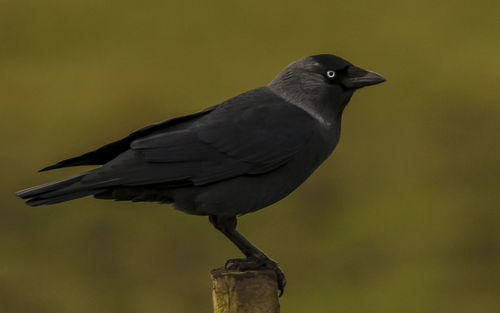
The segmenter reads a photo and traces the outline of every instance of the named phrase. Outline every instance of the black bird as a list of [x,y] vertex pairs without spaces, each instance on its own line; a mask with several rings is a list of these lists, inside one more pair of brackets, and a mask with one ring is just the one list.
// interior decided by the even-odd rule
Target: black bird
[[27,204],[33,206],[57,203],[91,195],[99,199],[106,199],[171,203],[178,209],[190,214],[209,216],[210,222],[239,248],[247,258],[229,260],[225,266],[243,269],[266,267],[275,270],[281,294],[286,283],[285,277],[278,264],[263,253],[236,231],[237,217],[266,207],[285,197],[300,185],[332,152],[339,141],[342,112],[353,94],[358,88],[386,81],[381,75],[360,68],[337,56],[323,54],[303,58],[291,64],[266,86],[246,92],[200,112],[171,119],[139,129],[126,137],[95,150],[45,168],[40,171],[80,165],[103,165],[97,168],[72,177],[17,192],[17,196],[27,200]]

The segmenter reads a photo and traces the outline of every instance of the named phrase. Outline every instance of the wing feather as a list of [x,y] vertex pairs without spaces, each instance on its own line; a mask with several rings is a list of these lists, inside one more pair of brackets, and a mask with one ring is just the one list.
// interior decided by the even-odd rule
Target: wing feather
[[188,115],[178,117],[148,126],[135,131],[123,139],[105,145],[93,151],[88,152],[82,155],[64,160],[40,170],[40,172],[59,168],[84,165],[102,165],[112,160],[122,153],[129,149],[131,142],[139,138],[147,136],[161,130],[170,129],[177,127],[187,122],[190,122],[210,112],[215,109],[215,107],[211,107],[199,112]]
[[[243,99],[232,98],[239,100],[237,105],[231,102],[222,104],[199,124],[192,128],[171,132],[160,133],[135,140],[131,144],[131,149],[142,156],[146,163],[128,167],[123,175],[129,178],[124,180],[124,184],[137,184],[149,182],[171,182],[177,179],[186,179],[195,185],[203,185],[243,175],[254,175],[267,173],[285,164],[304,147],[312,133],[311,129],[314,125],[314,120],[300,109],[286,102],[280,97],[262,93]],[[141,170],[134,170],[134,175],[130,172],[134,167]],[[140,172],[145,178],[140,180]]]

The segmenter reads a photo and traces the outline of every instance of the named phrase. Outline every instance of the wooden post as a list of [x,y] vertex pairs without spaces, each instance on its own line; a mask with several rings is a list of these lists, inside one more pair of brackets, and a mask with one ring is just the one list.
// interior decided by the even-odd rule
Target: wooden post
[[212,285],[212,293],[214,309],[214,313],[279,313],[280,309],[279,305],[276,275],[273,270],[255,270],[245,271],[227,270],[223,268],[219,268],[211,271]]

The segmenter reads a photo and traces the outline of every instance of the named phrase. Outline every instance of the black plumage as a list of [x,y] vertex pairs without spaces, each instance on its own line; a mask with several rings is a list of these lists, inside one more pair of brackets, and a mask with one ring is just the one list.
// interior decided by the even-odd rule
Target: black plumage
[[342,112],[356,89],[385,81],[380,75],[358,68],[341,58],[331,55],[318,55],[299,60],[291,64],[268,85],[244,93],[200,112],[175,118],[140,129],[122,139],[77,157],[68,159],[43,169],[42,171],[70,166],[87,165],[103,165],[98,168],[67,179],[19,191],[17,195],[27,200],[27,204],[34,206],[62,202],[90,195],[103,199],[173,203],[176,208],[191,214],[208,215],[211,222],[240,248],[247,258],[229,262],[234,266],[241,268],[265,266],[275,269],[281,290],[285,284],[284,276],[277,264],[252,245],[235,230],[237,216],[263,208],[285,197],[303,182],[331,153],[339,141]]

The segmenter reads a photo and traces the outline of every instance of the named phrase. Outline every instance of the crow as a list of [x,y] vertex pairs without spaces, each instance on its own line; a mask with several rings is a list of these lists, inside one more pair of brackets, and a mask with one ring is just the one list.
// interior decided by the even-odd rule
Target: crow
[[357,67],[340,57],[327,53],[303,58],[289,65],[269,84],[243,93],[197,113],[174,118],[142,128],[121,139],[79,156],[71,158],[45,168],[40,171],[82,165],[102,165],[97,168],[72,177],[19,191],[16,195],[26,200],[28,205],[35,206],[59,203],[91,195],[98,199],[145,201],[173,204],[175,208],[189,214],[208,216],[210,222],[239,248],[246,258],[231,259],[226,262],[226,268],[246,269],[269,268],[275,271],[279,290],[282,295],[286,282],[285,276],[277,263],[253,245],[236,230],[237,217],[266,207],[284,198],[305,181],[312,173],[333,151],[339,141],[342,113],[354,92],[359,88],[384,82],[384,78],[379,74]]

